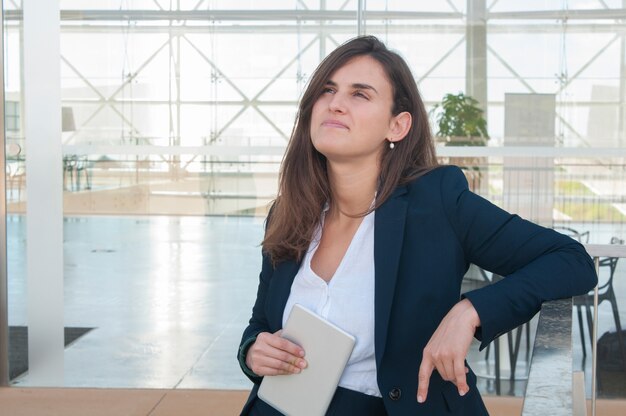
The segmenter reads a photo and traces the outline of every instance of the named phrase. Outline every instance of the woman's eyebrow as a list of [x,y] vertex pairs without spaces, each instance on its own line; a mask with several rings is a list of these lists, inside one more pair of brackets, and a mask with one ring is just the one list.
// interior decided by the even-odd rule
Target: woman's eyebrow
[[355,83],[351,86],[355,89],[360,89],[371,90],[378,94],[378,91],[372,86],[368,84],[360,83]]
[[[378,95],[378,91],[372,86],[368,84],[362,83],[354,83],[350,86],[354,89],[369,90],[374,91]],[[328,80],[325,85],[328,86],[337,87],[337,83],[331,80]]]

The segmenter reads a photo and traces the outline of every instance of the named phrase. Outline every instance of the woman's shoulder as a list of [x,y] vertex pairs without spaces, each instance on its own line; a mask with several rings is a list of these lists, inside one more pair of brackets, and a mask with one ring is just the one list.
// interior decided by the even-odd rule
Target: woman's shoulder
[[441,165],[432,169],[408,183],[407,186],[410,191],[425,187],[428,188],[436,187],[438,188],[459,185],[467,187],[467,182],[462,170],[458,166],[452,165]]

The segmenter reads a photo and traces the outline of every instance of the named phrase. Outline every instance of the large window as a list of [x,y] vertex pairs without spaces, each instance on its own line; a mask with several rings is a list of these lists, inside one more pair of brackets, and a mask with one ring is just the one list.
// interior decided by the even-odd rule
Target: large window
[[[474,191],[537,222],[591,232],[589,242],[608,243],[611,237],[626,237],[626,34],[623,21],[626,5],[622,0],[572,1],[455,0],[421,1],[294,0],[290,1],[149,0],[99,1],[61,0],[60,57],[62,123],[64,227],[64,307],[66,340],[64,386],[249,388],[233,357],[255,296],[264,218],[277,190],[278,169],[293,126],[299,98],[317,64],[334,48],[359,33],[376,35],[404,56],[410,64],[428,109],[435,108],[445,94],[463,92],[476,98],[487,119],[490,138],[486,147],[453,148],[437,137],[441,161],[464,164]],[[20,334],[28,324],[25,257],[28,192],[25,166],[29,148],[24,125],[37,122],[24,113],[24,18],[19,0],[5,0],[6,129],[8,145],[7,195],[9,218],[9,322]],[[14,373],[14,384],[31,385],[26,370]],[[532,116],[539,107],[544,118]],[[487,381],[481,388],[494,391]]]

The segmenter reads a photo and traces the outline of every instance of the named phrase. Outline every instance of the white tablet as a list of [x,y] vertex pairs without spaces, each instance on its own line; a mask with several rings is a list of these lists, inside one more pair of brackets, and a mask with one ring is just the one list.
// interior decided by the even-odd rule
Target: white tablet
[[283,337],[301,346],[305,352],[305,358],[309,366],[298,374],[271,376],[265,376],[258,391],[258,396],[267,403],[285,415],[298,416],[324,416],[334,394],[341,376],[355,344],[355,338],[349,334],[300,305],[296,304],[292,309],[282,333]]

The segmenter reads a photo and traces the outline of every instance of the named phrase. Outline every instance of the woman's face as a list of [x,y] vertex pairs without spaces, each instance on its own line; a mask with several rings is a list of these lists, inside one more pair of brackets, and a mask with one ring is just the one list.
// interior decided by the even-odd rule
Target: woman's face
[[391,112],[393,105],[393,89],[380,63],[369,56],[360,56],[352,59],[333,73],[327,81],[323,92],[313,106],[310,129],[313,146],[330,161],[363,161],[377,166],[380,155],[387,143],[386,139],[391,137],[395,118]]

